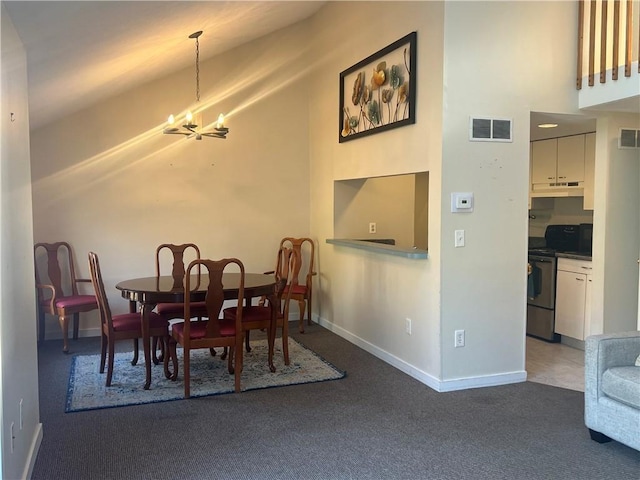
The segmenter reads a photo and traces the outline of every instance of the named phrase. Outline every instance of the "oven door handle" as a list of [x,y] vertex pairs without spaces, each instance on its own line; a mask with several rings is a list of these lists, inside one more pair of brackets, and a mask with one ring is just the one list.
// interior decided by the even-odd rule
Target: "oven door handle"
[[531,258],[527,261],[531,262],[544,263],[551,263],[554,261],[550,259],[538,258]]

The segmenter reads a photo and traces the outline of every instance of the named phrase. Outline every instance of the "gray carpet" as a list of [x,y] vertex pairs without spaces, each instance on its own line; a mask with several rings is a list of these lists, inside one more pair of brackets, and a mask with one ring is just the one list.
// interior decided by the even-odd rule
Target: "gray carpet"
[[[32,479],[160,479],[469,479],[640,479],[640,453],[616,442],[601,445],[591,441],[583,420],[583,393],[529,382],[519,384],[446,393],[436,392],[321,327],[313,325],[304,333],[291,336],[348,374],[343,380],[269,389],[213,397],[65,414],[64,406],[71,356],[61,354],[60,341],[45,342],[39,349],[41,419],[44,425],[43,439]],[[82,339],[71,343],[71,352],[85,354],[98,352],[99,339]],[[120,349],[131,349],[128,341]]]

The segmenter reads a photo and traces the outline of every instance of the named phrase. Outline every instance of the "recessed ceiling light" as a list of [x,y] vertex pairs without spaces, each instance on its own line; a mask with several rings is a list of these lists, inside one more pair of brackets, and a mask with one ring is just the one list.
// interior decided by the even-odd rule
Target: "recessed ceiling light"
[[558,127],[558,124],[554,123],[545,123],[537,125],[539,126],[537,127],[541,128],[553,128]]

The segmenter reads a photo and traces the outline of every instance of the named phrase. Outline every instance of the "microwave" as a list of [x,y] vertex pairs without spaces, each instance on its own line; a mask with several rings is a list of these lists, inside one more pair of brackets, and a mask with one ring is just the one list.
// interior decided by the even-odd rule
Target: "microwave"
[[592,244],[593,224],[588,224],[580,224],[578,230],[578,251],[581,253],[587,254],[591,257],[592,251]]

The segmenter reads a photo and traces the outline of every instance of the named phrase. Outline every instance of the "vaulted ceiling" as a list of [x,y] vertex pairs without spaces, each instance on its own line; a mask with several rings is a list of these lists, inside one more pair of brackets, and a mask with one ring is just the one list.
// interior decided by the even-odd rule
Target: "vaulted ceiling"
[[192,65],[194,61],[194,42],[188,36],[199,29],[204,32],[200,38],[200,59],[204,60],[311,16],[326,2],[308,1],[13,1],[2,1],[27,51],[30,112],[30,123],[34,129],[111,96]]

